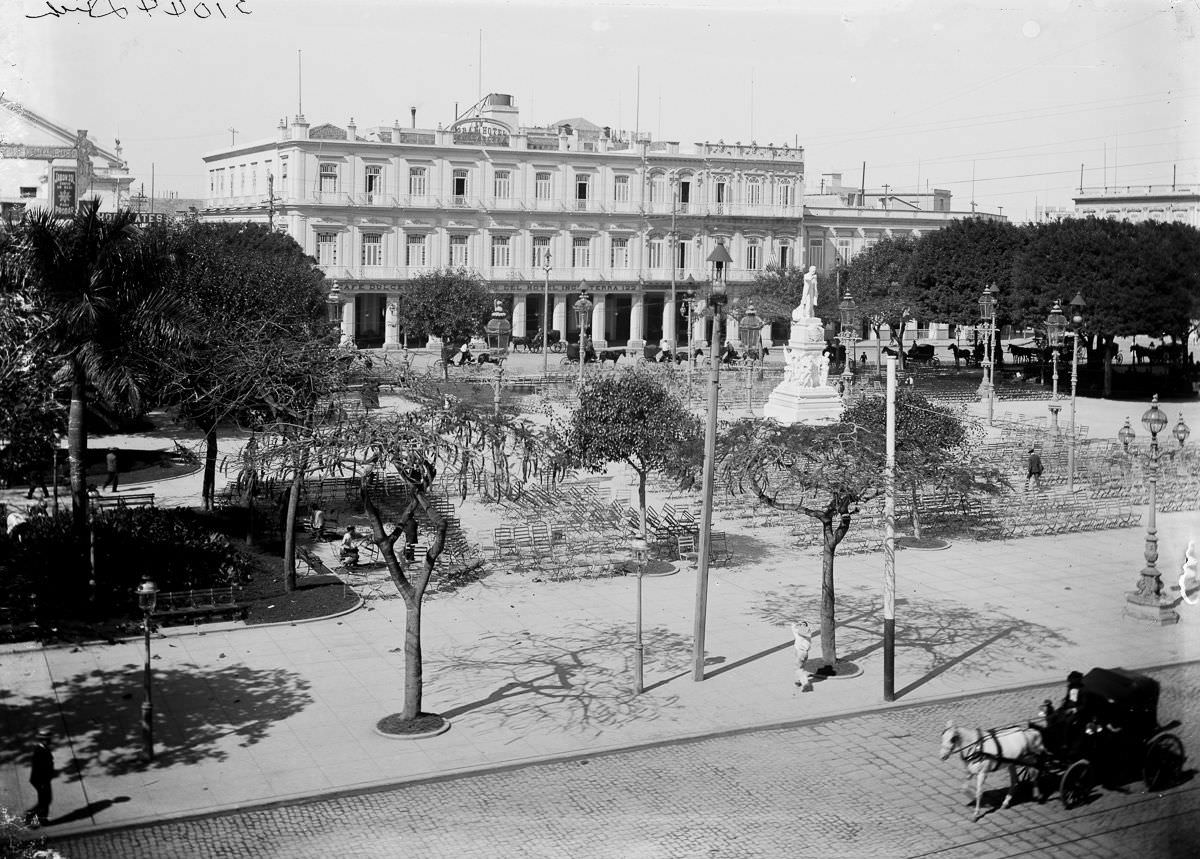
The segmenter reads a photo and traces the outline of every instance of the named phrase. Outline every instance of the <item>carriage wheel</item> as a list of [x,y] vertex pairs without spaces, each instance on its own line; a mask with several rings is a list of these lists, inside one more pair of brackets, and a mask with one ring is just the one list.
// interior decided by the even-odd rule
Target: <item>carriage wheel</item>
[[940,359],[935,356],[930,359],[930,366],[933,368],[939,368],[941,363]]
[[551,351],[555,353],[559,353],[563,352],[565,347],[561,341],[557,341],[551,344]]
[[1060,795],[1063,806],[1067,809],[1072,809],[1080,805],[1087,799],[1091,792],[1092,782],[1090,763],[1084,758],[1071,764],[1063,774],[1060,784]]
[[1164,733],[1154,737],[1148,742],[1143,763],[1143,776],[1148,789],[1153,792],[1170,787],[1178,782],[1185,761],[1184,746],[1176,734]]

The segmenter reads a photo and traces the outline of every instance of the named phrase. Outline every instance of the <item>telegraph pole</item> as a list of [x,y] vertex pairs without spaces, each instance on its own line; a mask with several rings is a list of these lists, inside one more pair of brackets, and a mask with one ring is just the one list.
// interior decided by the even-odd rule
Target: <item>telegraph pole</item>
[[268,188],[268,217],[269,229],[273,232],[274,214],[274,205],[273,178],[273,174],[268,174],[267,180]]

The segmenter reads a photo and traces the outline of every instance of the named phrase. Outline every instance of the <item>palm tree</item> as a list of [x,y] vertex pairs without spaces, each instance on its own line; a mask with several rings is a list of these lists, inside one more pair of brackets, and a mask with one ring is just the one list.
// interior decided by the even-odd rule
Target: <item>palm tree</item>
[[174,333],[174,301],[162,287],[172,262],[157,243],[145,240],[130,210],[100,216],[98,199],[83,202],[74,216],[64,219],[46,211],[35,212],[14,225],[3,285],[19,284],[26,288],[33,302],[50,317],[42,334],[58,365],[58,380],[70,389],[68,440],[74,530],[90,581],[88,495],[86,479],[87,428],[88,397],[94,394],[102,405],[136,413],[140,406],[145,347]]

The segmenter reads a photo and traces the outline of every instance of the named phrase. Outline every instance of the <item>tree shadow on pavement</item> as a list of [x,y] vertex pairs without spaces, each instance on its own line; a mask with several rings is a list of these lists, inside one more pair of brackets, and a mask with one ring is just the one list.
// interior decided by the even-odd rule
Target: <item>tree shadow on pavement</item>
[[[653,698],[634,692],[633,634],[629,625],[578,625],[572,633],[551,635],[496,633],[482,636],[475,644],[441,656],[425,656],[426,673],[477,674],[479,681],[471,681],[472,687],[484,688],[494,683],[493,691],[482,697],[439,713],[448,719],[474,712],[498,714],[505,723],[518,722],[532,728],[543,722],[561,727],[564,712],[569,714],[568,725],[577,729],[601,730],[653,718],[677,700],[675,696]],[[654,686],[654,677],[681,670],[690,661],[691,639],[661,628],[644,629],[646,687]]]
[[[273,723],[290,717],[312,702],[308,682],[299,675],[284,669],[259,670],[236,664],[218,668],[185,664],[173,667],[155,667],[152,680],[156,751],[151,767],[160,768],[228,757],[226,738],[236,737],[236,744],[245,747],[261,741]],[[80,780],[86,767],[94,767],[111,776],[147,769],[141,730],[142,666],[129,664],[122,667],[92,671],[55,681],[53,694],[18,698],[10,690],[0,689],[0,702],[5,710],[10,737],[0,750],[0,766],[23,762],[38,728],[51,728],[60,757],[69,748],[74,760],[60,762],[62,774],[67,782]]]
[[[918,678],[896,692],[897,699],[952,669],[968,676],[986,676],[997,668],[1032,667],[1040,669],[1056,663],[1055,651],[1074,643],[1057,630],[1004,614],[1000,608],[991,605],[978,610],[950,600],[910,598],[896,600],[896,662],[905,666],[905,673],[921,672]],[[882,647],[882,597],[876,589],[852,586],[841,588],[837,595],[837,639],[839,659],[854,661]],[[803,617],[816,627],[820,614],[820,583],[813,586],[794,584],[780,590],[765,592],[752,609],[769,624],[783,627]],[[973,658],[995,646],[999,646],[981,658]]]

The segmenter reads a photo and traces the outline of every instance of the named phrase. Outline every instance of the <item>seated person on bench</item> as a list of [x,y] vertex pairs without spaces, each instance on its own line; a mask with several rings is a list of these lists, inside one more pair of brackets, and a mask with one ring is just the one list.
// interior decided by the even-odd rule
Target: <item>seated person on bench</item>
[[355,526],[351,525],[347,529],[341,541],[341,548],[339,552],[339,558],[346,567],[353,567],[357,566],[359,558],[359,552],[357,542],[357,535],[355,531]]

